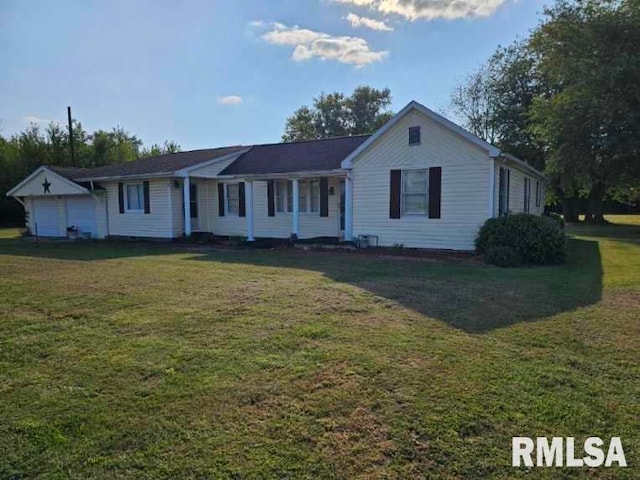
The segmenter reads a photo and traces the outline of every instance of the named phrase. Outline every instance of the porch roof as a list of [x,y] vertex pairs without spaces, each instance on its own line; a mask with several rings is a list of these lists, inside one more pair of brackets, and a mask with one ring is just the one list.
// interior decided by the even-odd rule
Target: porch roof
[[254,146],[233,162],[220,173],[221,176],[278,174],[293,173],[337,171],[341,169],[340,163],[352,152],[368,139],[370,135],[353,136],[295,142]]

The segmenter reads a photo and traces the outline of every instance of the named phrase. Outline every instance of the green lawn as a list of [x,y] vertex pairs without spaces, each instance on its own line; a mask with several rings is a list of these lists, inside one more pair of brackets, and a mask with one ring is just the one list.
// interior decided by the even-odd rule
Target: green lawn
[[[477,478],[547,478],[556,477],[639,478],[640,452],[640,217],[610,217],[616,224],[605,227],[572,227],[568,263],[559,267],[504,269],[469,263],[370,257],[354,254],[215,250],[157,245],[72,244],[19,240],[14,229],[0,232],[0,478]],[[583,470],[512,469],[511,436],[577,436],[578,438],[621,436],[630,468]]]

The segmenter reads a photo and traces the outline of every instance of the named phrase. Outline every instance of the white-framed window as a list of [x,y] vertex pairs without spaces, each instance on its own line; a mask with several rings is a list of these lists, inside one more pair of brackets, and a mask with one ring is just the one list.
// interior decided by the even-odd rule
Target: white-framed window
[[130,184],[126,184],[126,210],[129,212],[142,212],[144,209],[144,191],[142,183],[134,183]]
[[402,195],[401,199],[402,207],[402,214],[410,214],[425,215],[428,213],[428,183],[429,185],[428,169],[423,169],[419,170],[402,170]]
[[308,211],[311,213],[320,213],[320,180],[310,180],[309,183],[309,192],[310,190],[309,199],[309,206]]
[[499,200],[498,209],[498,216],[508,215],[510,204],[509,206],[510,176],[510,170],[504,167],[500,167],[499,172],[499,183],[498,202]]
[[275,181],[275,209],[277,213],[291,213],[293,209],[292,190],[293,190],[292,181]]
[[536,181],[536,190],[535,205],[538,209],[540,207],[542,202],[541,203],[542,191],[541,186],[539,181]]
[[309,198],[309,183],[305,181],[299,181],[299,193],[298,197],[299,201],[299,213],[307,213],[309,210],[308,206]]
[[235,183],[227,183],[226,186],[226,194],[227,214],[232,215],[238,215],[239,211],[239,184]]

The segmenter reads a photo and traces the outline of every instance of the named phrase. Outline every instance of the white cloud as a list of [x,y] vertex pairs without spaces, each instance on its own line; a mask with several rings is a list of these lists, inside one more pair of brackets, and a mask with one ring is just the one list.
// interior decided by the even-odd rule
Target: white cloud
[[237,105],[242,103],[244,99],[240,96],[235,95],[231,95],[229,96],[221,97],[217,100],[219,104],[228,105]]
[[353,13],[349,13],[345,18],[354,28],[363,27],[368,28],[375,31],[379,31],[390,32],[394,29],[388,25],[383,21],[379,21],[374,19],[357,15]]
[[264,21],[260,20],[255,20],[250,22],[249,21],[249,26],[255,28],[261,28],[265,26],[266,24]]
[[315,57],[325,60],[334,60],[342,63],[354,65],[358,68],[381,60],[387,56],[388,51],[375,51],[371,49],[367,41],[363,38],[346,36],[334,36],[324,33],[302,28],[296,26],[292,27],[279,23],[274,23],[269,31],[262,35],[263,39],[269,43],[277,45],[294,46],[292,57],[294,61],[305,61]]
[[455,19],[473,17],[484,17],[492,15],[506,0],[332,0],[335,2],[369,8],[385,15],[398,15],[412,21],[419,19]]

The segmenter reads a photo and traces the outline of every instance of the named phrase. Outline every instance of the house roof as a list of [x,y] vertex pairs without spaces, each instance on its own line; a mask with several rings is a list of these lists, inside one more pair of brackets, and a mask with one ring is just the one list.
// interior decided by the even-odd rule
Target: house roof
[[235,153],[239,153],[247,148],[242,146],[233,146],[220,148],[197,150],[167,154],[123,163],[91,168],[59,167],[48,167],[52,170],[68,179],[78,182],[78,181],[102,178],[160,174],[171,173],[191,167]]
[[353,136],[286,143],[258,145],[252,147],[223,170],[219,175],[273,174],[312,171],[328,171],[340,169],[341,161],[368,139],[370,135]]

